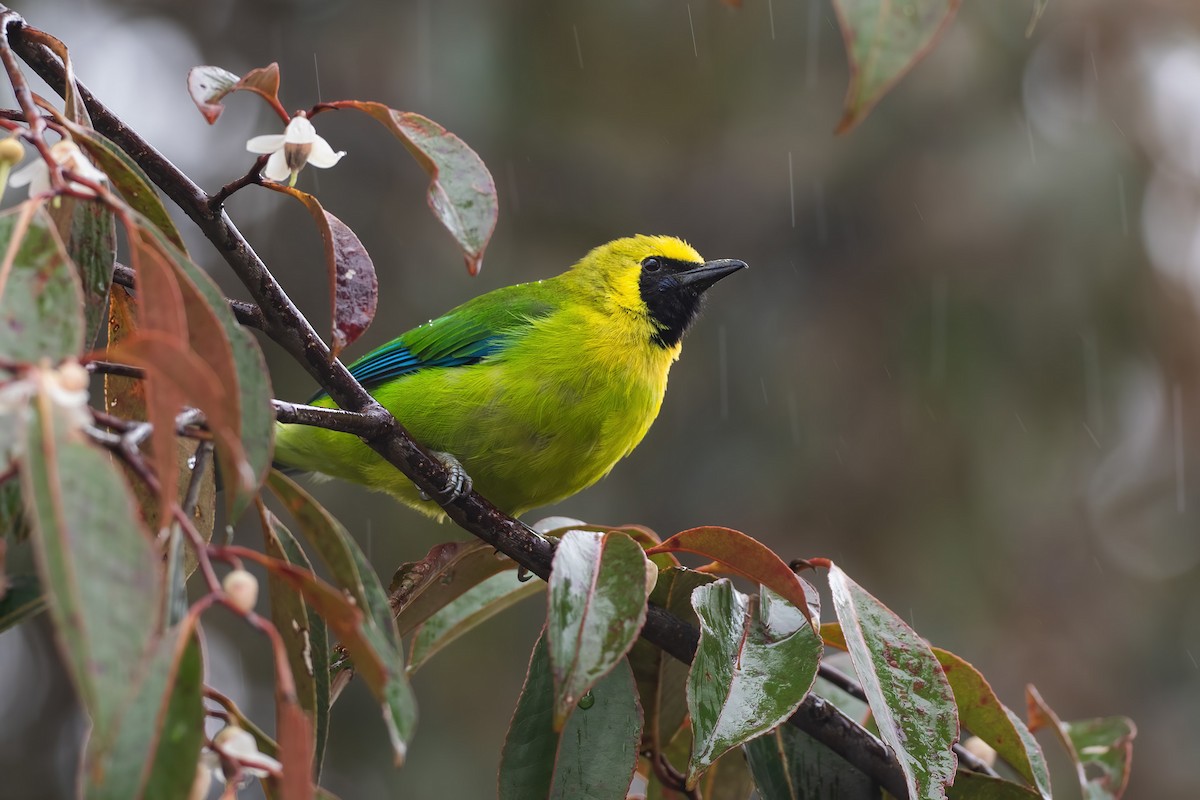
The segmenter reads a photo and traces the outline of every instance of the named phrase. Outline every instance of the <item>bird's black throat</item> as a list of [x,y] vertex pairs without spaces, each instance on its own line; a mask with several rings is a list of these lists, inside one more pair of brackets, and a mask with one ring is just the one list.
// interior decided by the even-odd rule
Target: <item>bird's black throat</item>
[[671,348],[678,344],[701,308],[705,286],[683,284],[679,279],[679,274],[702,266],[693,262],[657,257],[662,267],[653,272],[643,269],[639,282],[640,293],[653,320],[658,324],[659,328],[651,337],[651,341],[665,349]]
[[727,259],[698,263],[651,255],[641,262],[642,269],[639,281],[640,294],[658,328],[651,338],[652,342],[665,349],[675,347],[700,310],[704,293],[709,287],[726,276],[746,267],[745,261]]

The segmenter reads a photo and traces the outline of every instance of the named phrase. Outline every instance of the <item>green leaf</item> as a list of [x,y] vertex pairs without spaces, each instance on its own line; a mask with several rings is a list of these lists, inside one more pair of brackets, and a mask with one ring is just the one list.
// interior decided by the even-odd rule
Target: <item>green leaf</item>
[[635,641],[646,617],[648,563],[643,549],[626,534],[570,531],[560,540],[555,552],[549,583],[549,608],[546,634],[555,687],[555,727],[560,730],[576,703],[597,681],[620,663]]
[[945,798],[945,786],[954,776],[957,760],[951,749],[958,737],[958,719],[952,691],[940,665],[926,642],[896,615],[852,580],[834,564],[830,564],[829,581],[835,611],[853,663],[883,740],[892,748],[905,775],[910,797]]
[[772,729],[792,715],[813,685],[823,645],[799,610],[765,586],[760,597],[740,594],[726,578],[693,590],[692,604],[700,620],[700,641],[689,675],[687,696],[694,737],[693,751],[688,768],[687,786],[695,786],[702,772],[724,753]]
[[428,203],[439,220],[454,237],[464,253],[469,272],[473,275],[479,271],[484,253],[495,227],[498,216],[498,201],[493,177],[479,156],[459,138],[431,120],[416,113],[397,111],[377,102],[342,101],[324,104],[332,108],[349,108],[364,112],[375,119],[396,136],[431,178],[427,194]]
[[19,575],[8,578],[7,592],[0,599],[0,633],[40,613],[47,605],[36,575]]
[[503,571],[515,569],[516,565],[511,559],[498,555],[493,547],[477,539],[465,541],[441,543],[432,547],[421,561],[403,563],[395,572],[387,589],[400,635],[406,635],[451,602],[488,578]]
[[[660,753],[682,727],[687,715],[686,685],[689,665],[671,657],[658,647],[640,638],[631,648],[628,658],[636,679],[641,703],[646,717],[644,746]],[[691,593],[696,588],[716,581],[715,576],[679,567],[669,567],[660,571],[649,600],[694,626],[699,623],[691,603]]]
[[93,723],[92,741],[101,747],[114,735],[119,717],[131,693],[131,677],[138,676],[156,630],[162,605],[162,565],[150,538],[138,518],[134,501],[120,473],[107,455],[89,445],[77,429],[75,415],[55,405],[48,384],[55,376],[40,372],[38,393],[30,421],[25,431],[24,462],[21,474],[25,506],[30,516],[35,557],[56,634],[67,668]]
[[526,680],[504,744],[499,772],[499,800],[535,800],[539,798],[553,798],[561,800],[624,800],[636,766],[642,721],[631,671],[623,662],[598,682],[591,691],[592,704],[573,713],[560,733],[554,729],[554,689],[546,636],[544,632],[534,648]]
[[758,790],[762,800],[806,800],[810,798],[837,798],[841,800],[879,800],[882,791],[869,778],[836,753],[794,726],[783,724],[770,733],[752,740],[743,746]]
[[1014,782],[964,770],[960,770],[957,774],[953,785],[947,788],[947,797],[951,800],[1036,800],[1041,796],[1038,792]]
[[[308,608],[300,594],[274,572],[267,572],[272,619],[284,641],[296,686],[300,706],[313,720],[315,729],[314,776],[319,778],[328,734],[330,700],[329,647],[327,628],[318,613]],[[313,567],[291,532],[259,501],[258,506],[264,539],[264,551],[268,556],[288,562],[311,572]]]
[[326,211],[312,195],[282,184],[269,182],[264,185],[268,188],[295,198],[304,205],[317,225],[323,244],[328,275],[332,325],[330,348],[332,359],[364,333],[375,317],[378,298],[378,285],[374,265],[363,244],[349,227],[335,216]]
[[[768,547],[740,531],[718,526],[704,526],[683,531],[670,537],[661,544],[648,550],[647,554],[690,552],[710,558],[726,571],[739,575],[769,588],[784,598],[803,613],[816,628],[819,623],[818,618],[812,616],[808,606],[810,602],[804,583],[788,565]],[[700,571],[713,571],[706,567]]]
[[962,726],[991,746],[1004,760],[1035,787],[1042,798],[1048,800],[1052,797],[1049,771],[1041,747],[1021,720],[999,701],[990,685],[979,671],[963,659],[943,649],[933,648],[933,653],[942,666],[953,692]]
[[525,598],[545,591],[545,586],[539,581],[521,581],[515,571],[510,570],[492,576],[448,604],[417,628],[411,643],[408,669],[411,674],[421,667],[427,660],[457,638]]
[[195,777],[203,739],[204,714],[202,704],[203,671],[199,644],[192,625],[184,624],[168,630],[156,643],[148,661],[148,665],[121,719],[118,734],[106,743],[95,737],[88,743],[84,764],[88,800],[126,800],[144,797],[148,799],[185,796]]
[[110,140],[90,128],[68,124],[74,139],[107,175],[110,183],[130,207],[151,223],[163,236],[182,252],[186,252],[186,248],[179,232],[147,175],[133,159]]
[[1096,718],[1072,722],[1063,722],[1045,702],[1033,686],[1026,686],[1027,711],[1030,731],[1048,727],[1054,731],[1075,765],[1077,776],[1085,798],[1089,800],[1115,800],[1123,796],[1128,784],[1132,755],[1132,743],[1137,731],[1133,721],[1123,716]]
[[83,295],[78,276],[51,221],[44,211],[28,201],[0,215],[0,248],[4,249],[0,267],[0,358],[10,361],[32,363],[45,359],[55,362],[82,352],[84,348],[85,326],[83,311]]
[[416,704],[406,673],[402,646],[388,600],[376,574],[353,539],[340,523],[295,483],[275,470],[268,477],[269,488],[286,506],[310,544],[316,549],[339,587],[348,592],[365,615],[362,625],[362,636],[381,659],[384,672],[375,679],[363,674],[378,698],[384,702],[384,717],[397,763],[402,762],[416,722]]
[[842,134],[857,125],[889,90],[930,51],[957,11],[962,0],[833,0],[845,43],[851,71],[850,85],[845,99],[843,115],[836,132]]
[[99,201],[68,197],[62,197],[50,213],[56,224],[61,238],[66,244],[67,251],[78,272],[83,293],[85,323],[84,348],[91,349],[95,347],[101,329],[107,321],[108,302],[116,254],[115,230],[113,213]]

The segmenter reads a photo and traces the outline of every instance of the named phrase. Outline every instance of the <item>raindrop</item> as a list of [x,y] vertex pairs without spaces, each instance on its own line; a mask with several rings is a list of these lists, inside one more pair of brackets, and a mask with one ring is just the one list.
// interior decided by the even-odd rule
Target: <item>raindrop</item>
[[584,65],[581,44],[579,35],[577,25],[572,25],[575,44],[576,47],[579,67],[583,71]]
[[595,705],[595,700],[593,692],[589,691],[580,698],[577,704],[578,708],[585,711],[591,708]]
[[773,5],[772,0],[768,0],[768,8],[770,27],[771,39],[775,40],[776,36],[775,31],[775,26],[773,12]]
[[818,78],[821,4],[820,0],[809,0],[809,11],[807,25],[807,54],[805,71],[806,77],[806,88],[810,91],[815,88]]
[[197,459],[195,455],[193,455],[188,457],[187,461],[187,465],[188,469],[194,469],[197,463]]
[[1121,219],[1121,223],[1123,235],[1127,237],[1129,233],[1128,215],[1125,188],[1123,176],[1118,174],[1117,178],[1118,194],[1118,199]]
[[694,52],[694,56],[698,59],[698,50],[692,13],[690,2],[687,6],[688,16]]
[[791,206],[791,224],[792,228],[796,228],[795,198],[793,160],[792,152],[789,151],[788,156],[789,190]]
[[1183,417],[1182,386],[1176,384],[1173,389],[1174,433],[1177,511],[1181,514],[1186,511],[1185,473]]

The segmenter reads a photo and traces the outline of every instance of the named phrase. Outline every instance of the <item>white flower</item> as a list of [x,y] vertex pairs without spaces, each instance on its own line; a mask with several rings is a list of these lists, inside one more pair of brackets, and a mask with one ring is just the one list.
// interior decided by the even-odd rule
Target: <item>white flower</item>
[[[255,777],[263,778],[272,773],[278,774],[282,769],[281,762],[260,752],[252,734],[234,725],[228,725],[219,732],[214,740],[214,744],[228,757],[240,765],[244,772]],[[214,774],[223,784],[227,779],[223,770],[218,764],[214,766]]]
[[[92,164],[73,141],[64,138],[50,147],[51,155],[59,166],[95,183],[106,182],[107,176]],[[9,182],[11,186],[18,187],[28,185],[31,196],[48,192],[51,188],[48,164],[39,156],[30,163],[12,173]],[[78,183],[70,182],[68,187],[73,190],[90,196],[94,194],[90,188]]]
[[323,137],[317,135],[311,122],[301,112],[289,122],[283,135],[264,135],[254,137],[247,142],[247,151],[254,153],[271,155],[262,174],[268,179],[277,182],[283,182],[286,178],[293,186],[300,170],[307,164],[322,168],[333,167],[345,155],[345,151],[334,151]]

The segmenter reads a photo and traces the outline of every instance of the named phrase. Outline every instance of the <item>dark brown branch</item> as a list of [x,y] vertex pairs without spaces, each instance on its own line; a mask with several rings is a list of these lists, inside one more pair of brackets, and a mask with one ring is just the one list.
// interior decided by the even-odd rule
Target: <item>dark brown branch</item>
[[236,192],[249,185],[262,185],[261,171],[270,156],[262,154],[254,163],[248,172],[241,177],[227,184],[209,198],[208,205],[211,212],[217,212],[222,208],[225,201]]
[[[226,297],[226,301],[239,323],[245,326],[261,330],[265,328],[265,321],[261,310],[254,304]],[[133,269],[123,264],[116,263],[114,267],[113,282],[126,288],[135,289],[136,274]]]
[[[217,249],[254,298],[264,317],[263,331],[295,358],[342,409],[361,414],[369,420],[361,433],[366,443],[431,497],[446,497],[452,484],[450,475],[346,370],[300,312],[222,208],[213,208],[212,198],[102,104],[80,82],[76,85],[97,130],[116,143],[144,169],[153,182],[185,212]],[[905,780],[899,766],[883,743],[824,701],[810,695],[791,721],[847,760],[898,798],[907,797]],[[554,545],[473,491],[442,504],[444,509],[457,524],[544,579],[549,575]],[[651,607],[642,635],[684,663],[693,659],[699,632],[659,607]],[[24,21],[10,12],[5,20],[13,48],[41,78],[61,94],[64,84],[64,68],[51,51],[24,36]]]

